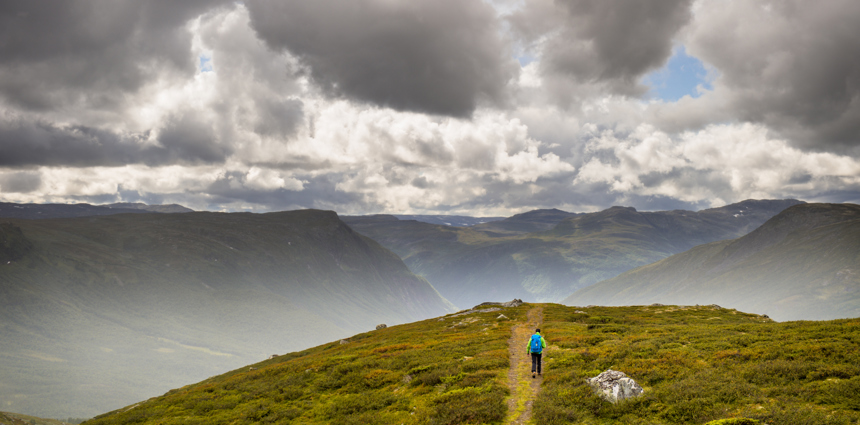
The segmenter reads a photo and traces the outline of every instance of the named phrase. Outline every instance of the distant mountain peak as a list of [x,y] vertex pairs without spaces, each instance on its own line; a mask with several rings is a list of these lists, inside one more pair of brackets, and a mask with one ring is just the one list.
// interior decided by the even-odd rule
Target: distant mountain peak
[[105,207],[114,209],[118,208],[123,209],[135,209],[153,212],[168,213],[178,213],[193,212],[193,210],[178,204],[150,205],[138,202],[136,203],[120,202],[122,203],[116,203],[101,205]]

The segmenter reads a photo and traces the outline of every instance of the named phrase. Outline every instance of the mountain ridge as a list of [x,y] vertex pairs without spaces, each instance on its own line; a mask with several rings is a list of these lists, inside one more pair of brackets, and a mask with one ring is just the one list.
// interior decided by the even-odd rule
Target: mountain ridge
[[[559,301],[579,289],[617,275],[627,270],[653,262],[701,244],[723,239],[735,238],[753,229],[788,206],[802,203],[796,200],[748,200],[743,202],[696,212],[679,210],[658,212],[639,212],[631,207],[615,207],[595,213],[575,214],[557,210],[537,210],[500,221],[464,228],[455,228],[415,222],[394,220],[391,216],[351,217],[344,218],[348,225],[377,241],[401,257],[413,272],[428,279],[439,292],[460,308],[479,303],[489,298],[498,299],[518,298],[530,301]],[[536,223],[528,224],[529,217],[536,219]],[[530,233],[522,232],[541,229]]]
[[95,216],[119,214],[156,212],[163,213],[177,213],[192,212],[192,210],[178,204],[160,205],[148,205],[141,203],[118,203],[102,205],[93,205],[85,203],[69,204],[21,204],[0,202],[0,218],[37,219],[64,218]]

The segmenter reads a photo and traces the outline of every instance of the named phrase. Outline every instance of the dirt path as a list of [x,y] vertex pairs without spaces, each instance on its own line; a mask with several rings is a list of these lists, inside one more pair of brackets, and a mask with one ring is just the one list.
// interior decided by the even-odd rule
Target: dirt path
[[527,352],[528,339],[533,333],[535,328],[541,325],[543,317],[541,307],[536,307],[527,312],[527,322],[514,326],[511,337],[508,342],[510,359],[510,369],[508,375],[508,385],[511,391],[511,396],[508,400],[508,416],[504,424],[514,424],[519,425],[528,423],[532,415],[532,405],[540,389],[542,377],[531,378],[531,359]]

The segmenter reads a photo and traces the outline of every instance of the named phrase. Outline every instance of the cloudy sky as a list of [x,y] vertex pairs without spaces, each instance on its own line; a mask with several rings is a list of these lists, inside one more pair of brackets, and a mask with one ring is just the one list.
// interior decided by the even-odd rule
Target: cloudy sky
[[194,209],[261,212],[305,208],[331,209],[343,214],[394,213],[509,215],[540,207],[589,212],[620,204],[647,210],[708,208],[751,198],[796,198],[808,201],[860,203],[860,1],[600,0],[271,0],[230,1],[110,0],[61,1],[4,0],[0,5],[0,202],[179,203]]

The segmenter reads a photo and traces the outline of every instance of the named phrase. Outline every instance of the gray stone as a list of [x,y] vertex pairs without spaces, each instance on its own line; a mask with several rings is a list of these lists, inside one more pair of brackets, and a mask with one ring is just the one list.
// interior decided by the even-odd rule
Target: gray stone
[[605,400],[614,404],[621,400],[637,397],[643,393],[643,389],[632,379],[622,372],[609,369],[595,377],[586,379],[587,382],[598,395]]
[[388,326],[385,324],[380,324],[376,326],[376,330],[378,330],[386,328]]
[[520,299],[513,299],[512,301],[506,302],[485,302],[478,305],[473,308],[478,309],[479,307],[490,306],[513,307],[517,307],[525,303]]
[[504,303],[500,304],[505,307],[518,307],[518,306],[523,304],[523,301],[520,299],[513,299],[513,300],[509,302]]

